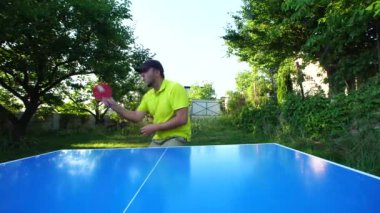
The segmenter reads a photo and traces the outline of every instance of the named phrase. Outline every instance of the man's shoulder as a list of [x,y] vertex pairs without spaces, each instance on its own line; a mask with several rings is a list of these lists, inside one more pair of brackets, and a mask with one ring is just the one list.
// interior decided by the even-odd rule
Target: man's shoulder
[[173,88],[184,88],[180,83],[173,81],[169,80],[165,80],[168,87]]

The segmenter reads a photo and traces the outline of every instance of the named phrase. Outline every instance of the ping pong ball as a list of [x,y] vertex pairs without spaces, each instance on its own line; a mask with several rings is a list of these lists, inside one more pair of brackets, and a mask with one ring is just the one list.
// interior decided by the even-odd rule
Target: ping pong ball
[[104,86],[98,85],[97,88],[100,93],[102,93],[106,90],[102,87]]

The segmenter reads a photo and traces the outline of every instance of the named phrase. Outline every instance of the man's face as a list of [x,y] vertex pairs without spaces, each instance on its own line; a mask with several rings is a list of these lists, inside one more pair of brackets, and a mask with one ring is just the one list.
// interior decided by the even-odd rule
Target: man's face
[[141,72],[140,74],[143,80],[148,87],[152,87],[153,83],[155,82],[157,77],[157,73],[158,73],[160,72],[153,68],[151,68],[145,71],[146,72]]

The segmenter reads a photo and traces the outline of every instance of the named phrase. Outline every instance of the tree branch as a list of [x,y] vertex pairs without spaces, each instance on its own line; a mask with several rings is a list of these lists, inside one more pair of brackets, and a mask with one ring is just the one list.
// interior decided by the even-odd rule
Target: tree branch
[[15,90],[4,82],[1,77],[0,79],[0,85],[10,92],[18,98],[25,103],[26,101],[26,99],[22,96]]
[[56,63],[54,67],[53,68],[53,74],[52,72],[53,76],[54,76],[57,71],[59,67],[65,64],[71,63],[78,60],[79,59],[68,59],[68,60],[61,62]]
[[79,108],[79,110],[90,113],[92,115],[95,117],[96,116],[95,113],[94,114],[91,110],[84,108]]
[[111,107],[107,107],[105,111],[102,113],[101,112],[101,117],[102,117],[107,113],[110,108]]
[[[19,78],[17,78],[14,72],[7,69],[5,68],[7,67],[2,67],[2,71],[7,74],[8,74],[14,78],[16,83],[22,84],[22,83]],[[8,75],[5,75],[9,82],[10,81],[11,81]]]
[[59,78],[48,86],[48,85],[41,86],[43,87],[41,88],[46,87],[45,89],[41,91],[41,94],[43,94],[47,92],[48,91],[53,88],[64,80],[72,76],[84,74],[90,74],[94,72],[82,73],[70,72],[70,73]]

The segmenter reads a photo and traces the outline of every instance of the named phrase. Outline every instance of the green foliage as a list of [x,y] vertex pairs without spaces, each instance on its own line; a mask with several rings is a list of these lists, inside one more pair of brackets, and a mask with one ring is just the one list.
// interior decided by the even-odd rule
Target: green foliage
[[379,17],[380,15],[380,1],[376,1],[374,2],[365,9],[367,10],[371,12],[372,12],[374,17]]
[[229,47],[229,53],[237,55],[244,61],[254,64],[267,66],[267,68],[277,66],[281,62],[283,57],[293,53],[291,52],[297,44],[297,42],[287,42],[292,39],[302,36],[298,34],[297,26],[285,25],[283,21],[288,15],[281,7],[282,1],[270,0],[259,1],[251,0],[244,0],[242,8],[237,14],[233,15],[234,22],[234,26],[228,26],[225,37],[223,37]]
[[191,142],[188,144],[192,146],[195,145],[207,145],[230,144],[238,144],[257,143],[258,141],[253,135],[248,133],[233,126],[230,117],[226,116],[219,116],[221,117],[207,118],[196,118],[192,120],[192,137]]
[[241,72],[236,75],[235,80],[236,86],[236,90],[239,92],[244,92],[248,90],[254,80],[253,72],[249,71],[243,71],[245,72]]
[[276,77],[277,85],[277,99],[280,104],[282,103],[287,95],[293,91],[293,89],[291,75],[296,73],[295,66],[295,58],[289,58],[284,60],[281,64]]
[[22,103],[10,93],[6,90],[0,87],[0,104],[2,105],[6,105],[9,110],[9,111],[13,112],[17,112],[21,110],[22,108]]
[[[227,27],[224,39],[229,48],[229,53],[236,55],[243,61],[249,62],[253,69],[259,69],[258,75],[270,80],[272,92],[269,97],[274,97],[273,91],[277,91],[279,107],[269,107],[271,102],[263,101],[259,104],[249,99],[247,91],[259,81],[247,73],[239,74],[237,87],[244,95],[245,100],[251,104],[239,108],[233,112],[235,124],[240,127],[255,133],[270,134],[270,138],[277,138],[282,142],[310,150],[352,166],[376,173],[380,173],[380,146],[378,142],[379,132],[380,86],[379,82],[380,56],[379,1],[369,0],[339,0],[335,1],[323,0],[265,0],[261,1],[253,0],[244,0],[240,11],[232,16],[234,24]],[[294,94],[292,85],[300,85],[303,80],[301,73],[294,69],[294,61],[299,58],[303,59],[304,63],[317,62],[323,67],[327,74],[327,82],[329,86],[329,99],[322,94],[303,97]],[[267,119],[273,128],[265,128]],[[289,74],[295,74],[296,78],[292,79]],[[278,118],[274,112],[280,112]],[[266,129],[277,129],[271,132]],[[275,76],[276,84],[272,83]]]
[[70,129],[79,128],[85,123],[89,120],[89,116],[84,115],[68,114],[60,114],[59,127],[62,129]]
[[372,126],[375,127],[379,121],[379,118],[375,116],[378,112],[380,104],[380,84],[376,83],[373,83],[347,95],[343,93],[338,95],[333,98],[326,98],[321,94],[314,96],[307,97],[303,100],[300,96],[292,95],[288,96],[282,107],[282,117],[284,121],[282,125],[290,126],[293,133],[299,133],[305,137],[315,141],[332,142],[338,137],[345,135],[350,135],[354,132],[358,131],[363,127],[357,124],[363,121],[367,123],[366,127]]
[[[318,62],[327,72],[331,95],[338,94],[346,89],[351,91],[356,89],[356,85],[364,82],[375,75],[379,68],[379,54],[380,50],[379,39],[379,21],[376,16],[377,3],[371,5],[374,0],[339,0],[335,1],[319,0],[312,1],[308,0],[265,0],[261,1],[253,0],[244,0],[241,10],[233,16],[234,25],[227,28],[224,39],[229,48],[229,53],[236,55],[242,60],[248,62],[255,67],[265,68],[263,71],[272,76],[278,73],[278,69],[286,58],[303,58],[305,62]],[[284,85],[280,85],[279,98],[284,99]]]
[[13,123],[15,140],[19,140],[24,134],[27,125],[41,104],[53,105],[63,101],[62,93],[56,91],[61,83],[73,76],[96,74],[101,81],[114,82],[115,93],[119,94],[120,89],[130,89],[135,82],[130,74],[134,69],[144,58],[149,56],[149,51],[135,44],[132,29],[125,25],[124,21],[131,18],[128,0],[119,1],[113,0],[73,0],[51,1],[33,1],[25,0],[15,1],[5,0],[0,2],[0,67],[0,88],[7,90],[8,94],[18,99],[26,110],[18,117],[13,114],[5,99],[0,96],[0,110],[6,112],[8,119]]
[[246,100],[244,96],[241,92],[237,92],[229,91],[227,93],[227,107],[226,111],[231,114],[235,114],[239,112],[245,106],[246,102]]
[[304,99],[297,95],[290,94],[286,97],[284,102],[282,106],[282,122],[283,128],[290,132],[299,134],[308,138],[311,140],[319,140],[324,137],[325,132],[330,130],[328,123],[326,111],[330,111],[329,104],[329,100],[321,94],[314,96],[309,96]]
[[212,83],[205,82],[204,81],[202,86],[201,86],[198,84],[196,84],[191,86],[189,94],[189,98],[194,99],[216,99],[215,94],[215,90],[213,87]]
[[92,79],[95,79],[93,75],[92,78],[88,76],[76,76],[75,78],[71,78],[63,82],[59,87],[55,89],[61,93],[65,99],[64,103],[55,106],[55,111],[60,113],[78,115],[78,116],[89,115],[93,116],[95,120],[95,124],[104,124],[106,113],[110,110],[98,101],[93,98],[92,89],[96,82]]
[[322,66],[327,70],[329,78],[330,90],[330,94],[336,94],[346,89],[351,90],[355,89],[353,84],[355,78],[360,79],[359,83],[375,75],[378,65],[376,42],[376,38],[379,32],[376,26],[377,21],[366,8],[374,0],[368,0],[364,1],[360,0],[350,0],[328,1],[321,0],[313,2],[293,0],[289,0],[284,3],[284,9],[292,13],[289,21],[300,24],[302,23],[312,27],[307,28],[307,39],[301,49],[302,57],[315,61],[319,61]]
[[251,104],[257,107],[266,103],[269,99],[271,94],[274,89],[271,80],[271,76],[267,76],[269,75],[261,69],[254,69],[251,71],[247,71],[239,73],[235,79],[237,87],[237,91],[243,93],[247,103]]
[[256,136],[262,138],[262,137],[267,138],[272,136],[276,134],[279,122],[279,118],[280,112],[279,108],[276,102],[272,100],[266,103],[259,108],[255,107],[249,105],[244,107],[236,118],[235,122],[239,128],[241,128],[247,131],[252,132]]
[[324,157],[343,163],[347,165],[374,173],[380,174],[380,144],[378,140],[380,136],[380,76],[377,77],[361,87],[356,91],[347,94],[342,93],[330,98],[325,97],[324,94],[318,94],[314,96],[307,96],[303,98],[297,95],[291,93],[285,96],[284,100],[280,106],[272,102],[257,108],[247,105],[242,108],[239,112],[234,112],[234,124],[240,128],[244,129],[257,135],[262,135],[268,138],[276,139],[280,142],[294,147],[300,149],[306,149]]

